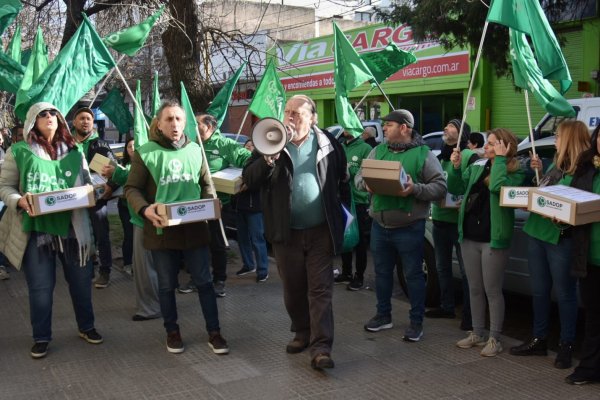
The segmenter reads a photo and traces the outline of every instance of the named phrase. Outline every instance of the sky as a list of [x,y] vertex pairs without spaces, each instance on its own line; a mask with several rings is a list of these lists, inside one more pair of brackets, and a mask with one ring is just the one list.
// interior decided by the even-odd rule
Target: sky
[[[316,15],[320,17],[330,17],[333,15],[338,15],[342,14],[346,17],[352,17],[352,10],[356,9],[360,1],[342,0],[273,0],[272,3],[282,4],[294,6],[311,7],[316,9]],[[268,0],[249,0],[256,2],[268,2]],[[380,0],[372,0],[372,4],[378,4]],[[359,0],[364,3],[366,0]]]

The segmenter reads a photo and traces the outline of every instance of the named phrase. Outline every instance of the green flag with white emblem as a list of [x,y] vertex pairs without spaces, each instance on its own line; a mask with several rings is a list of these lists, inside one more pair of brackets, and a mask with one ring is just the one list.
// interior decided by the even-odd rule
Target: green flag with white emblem
[[116,51],[126,54],[133,57],[141,48],[144,44],[153,26],[164,11],[165,5],[162,5],[159,10],[141,23],[133,26],[124,30],[109,34],[103,40],[106,46],[110,47]]

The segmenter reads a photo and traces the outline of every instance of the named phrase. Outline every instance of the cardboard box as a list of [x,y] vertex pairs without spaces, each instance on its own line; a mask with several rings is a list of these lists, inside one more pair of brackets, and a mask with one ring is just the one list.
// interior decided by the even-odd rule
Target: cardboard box
[[108,165],[112,165],[116,166],[115,162],[109,159],[109,158],[98,153],[96,153],[89,164],[89,168],[94,171],[100,174],[102,173],[102,169],[103,167]]
[[163,217],[163,226],[171,226],[208,220],[219,219],[221,215],[220,210],[220,203],[218,199],[203,199],[205,200],[200,200],[163,204],[159,203],[157,209],[157,214]]
[[[97,200],[104,194],[104,190],[107,180],[99,174],[93,173],[90,174]],[[114,190],[110,198],[119,197],[123,197],[124,193],[123,186],[119,186],[115,192]]]
[[238,168],[230,167],[217,172],[212,174],[213,183],[214,183],[216,191],[230,194],[234,194],[238,193],[241,189],[242,183],[242,169]]
[[524,208],[528,207],[529,201],[529,191],[533,188],[527,187],[517,187],[505,186],[501,187],[500,200],[500,206],[506,207],[519,208]]
[[403,191],[408,178],[400,162],[368,159],[363,159],[361,166],[362,170],[362,176],[365,182],[372,191],[377,194],[397,196],[399,192]]
[[41,215],[82,208],[88,208],[95,205],[94,190],[92,184],[83,186],[67,189],[35,194],[28,194],[27,199],[32,209],[31,216]]
[[600,222],[600,195],[566,186],[562,185],[554,185],[541,188],[531,188],[529,195],[529,199],[528,210],[535,213],[551,218],[554,217],[559,221],[573,225],[580,225],[595,222]]
[[463,195],[455,195],[448,192],[447,191],[446,197],[440,201],[440,207],[443,208],[447,208],[456,209],[460,208],[460,206],[464,197]]

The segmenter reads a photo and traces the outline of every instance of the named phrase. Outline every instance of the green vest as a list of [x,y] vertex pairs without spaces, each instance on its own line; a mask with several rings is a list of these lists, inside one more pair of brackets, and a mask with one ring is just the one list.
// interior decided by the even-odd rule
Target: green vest
[[346,156],[348,169],[350,176],[350,185],[352,192],[352,196],[356,204],[369,204],[369,192],[358,190],[354,182],[354,178],[360,169],[361,165],[363,159],[367,158],[372,150],[371,146],[358,137],[357,139],[352,140],[350,144],[344,142],[343,146]]
[[[590,243],[588,257],[588,263],[592,265],[596,266],[600,268],[600,222],[596,222],[591,225],[590,239]],[[593,183],[593,192],[600,195],[600,172],[596,172]]]
[[[376,147],[375,160],[400,161],[406,173],[411,176],[413,182],[417,183],[424,164],[430,151],[429,147],[425,145],[419,146],[403,152],[395,152],[389,151],[387,144],[381,144]],[[376,212],[394,209],[400,209],[408,213],[412,210],[414,200],[413,196],[404,197],[384,195],[373,194],[373,210]]]
[[[432,202],[432,219],[435,221],[442,221],[452,223],[458,223],[458,208],[455,209],[451,208],[444,208],[439,206],[438,202]],[[473,150],[465,149],[461,151],[461,172],[464,172],[468,166],[470,160],[474,153]],[[440,162],[444,173],[444,177],[448,180],[448,175],[452,173],[454,168],[452,162],[449,160],[441,160]]]
[[202,156],[200,148],[198,144],[191,142],[181,149],[168,149],[163,147],[154,141],[150,141],[143,145],[138,151],[139,155],[151,174],[157,187],[156,202],[164,203],[168,204],[183,201],[198,200],[201,196],[201,189],[199,185],[200,171],[202,160]]
[[[12,145],[12,149],[20,174],[21,189],[24,193],[28,192],[34,194],[70,188],[74,187],[77,177],[80,172],[82,161],[82,155],[79,146],[72,150],[61,160],[44,160],[33,153],[25,141]],[[28,232],[41,232],[61,236],[67,236],[71,220],[71,211],[60,212],[32,217],[26,214],[23,215],[23,231]]]
[[[551,219],[532,212],[531,212],[522,230],[530,236],[542,241],[556,245],[558,243],[560,236],[560,229],[558,225],[554,223]],[[573,179],[573,175],[566,175],[555,184],[570,186]],[[553,163],[549,168],[547,172],[552,170],[555,167]]]

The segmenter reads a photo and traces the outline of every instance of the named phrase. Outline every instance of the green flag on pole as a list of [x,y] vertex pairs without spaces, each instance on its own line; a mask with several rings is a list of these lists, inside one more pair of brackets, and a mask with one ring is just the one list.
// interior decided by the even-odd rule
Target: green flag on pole
[[571,87],[572,81],[567,65],[557,40],[543,11],[538,0],[494,0],[491,5],[487,17],[488,21],[507,26],[530,36],[535,50],[535,57],[544,78],[559,81],[562,95]]
[[20,64],[16,62],[8,55],[0,50],[0,89],[12,93],[17,93],[23,79],[25,68]]
[[224,85],[219,91],[206,111],[209,114],[215,117],[217,121],[217,129],[221,126],[227,112],[229,103],[234,89],[241,74],[248,62],[244,62],[235,73]]
[[16,96],[16,104],[22,103],[27,96],[27,94],[32,85],[42,74],[46,69],[48,65],[48,60],[47,47],[45,44],[43,37],[43,33],[40,27],[38,27],[31,52],[24,75]]
[[153,26],[164,11],[165,5],[162,5],[158,11],[142,22],[127,29],[109,34],[103,40],[106,45],[118,52],[133,56],[137,53],[144,44]]
[[108,50],[86,16],[73,36],[43,73],[32,85],[15,108],[15,113],[20,119],[24,120],[27,111],[31,105],[42,101],[52,103],[64,114],[108,72],[116,65]]
[[[134,121],[133,125],[134,135],[134,148],[137,150],[143,145],[148,142],[148,132],[145,120],[145,116],[142,109],[141,111],[136,105],[134,108]],[[137,80],[136,89],[136,93],[135,95],[137,104],[141,106],[142,102],[141,97],[141,85],[140,80]]]
[[159,92],[158,71],[155,71],[153,86],[152,108],[151,113],[152,113],[152,117],[155,117],[161,104],[160,96]]
[[186,125],[184,131],[186,135],[193,142],[197,141],[197,122],[195,118],[195,115],[184,85],[183,82],[180,82],[181,90],[181,105],[185,112],[186,116]]
[[7,27],[10,26],[22,8],[22,4],[20,0],[2,0],[0,7],[0,35],[4,32]]
[[515,85],[532,93],[540,105],[551,115],[558,116],[575,117],[576,113],[574,109],[550,82],[542,76],[542,73],[535,59],[526,37],[524,33],[509,28],[510,38],[510,52],[513,68],[514,81]]
[[353,110],[348,98],[348,93],[365,82],[374,78],[369,69],[340,29],[334,21],[334,76],[335,90],[336,94],[335,99],[336,112],[338,121],[345,131],[349,133],[354,137],[358,137],[363,132],[363,128],[359,118]]
[[283,112],[285,105],[285,90],[277,74],[275,65],[273,60],[270,60],[248,108],[251,112],[259,118],[273,117],[279,120],[283,120]]
[[403,68],[417,61],[417,60],[413,53],[405,51],[397,47],[396,43],[391,43],[380,51],[361,54],[360,57],[373,75],[377,82],[381,84],[383,82],[392,75]]
[[21,63],[21,46],[22,42],[21,33],[21,27],[18,23],[16,29],[9,43],[6,51],[9,56],[18,63]]
[[113,123],[121,134],[125,134],[129,132],[133,125],[133,117],[119,90],[115,87],[109,92],[104,100],[99,107],[104,113]]

